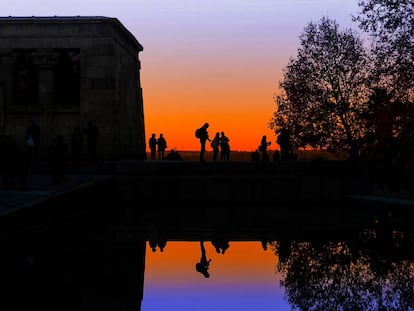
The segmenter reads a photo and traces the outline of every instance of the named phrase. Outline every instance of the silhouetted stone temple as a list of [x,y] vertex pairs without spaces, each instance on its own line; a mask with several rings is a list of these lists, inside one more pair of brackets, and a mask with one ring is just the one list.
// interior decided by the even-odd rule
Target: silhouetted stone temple
[[142,91],[140,80],[140,66],[139,53],[144,49],[137,40],[116,18],[100,17],[1,17],[0,25],[0,134],[12,134],[19,145],[24,146],[26,129],[33,119],[40,127],[39,155],[44,158],[46,149],[56,135],[62,134],[70,145],[71,134],[76,126],[85,129],[91,120],[99,129],[98,153],[101,158],[110,159],[130,158],[145,159],[145,138]]

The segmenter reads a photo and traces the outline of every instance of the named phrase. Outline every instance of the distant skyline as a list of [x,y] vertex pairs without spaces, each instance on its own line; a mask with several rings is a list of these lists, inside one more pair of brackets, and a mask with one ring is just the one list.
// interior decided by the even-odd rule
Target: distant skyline
[[224,131],[229,138],[232,150],[249,151],[256,149],[263,135],[267,135],[273,150],[276,146],[275,135],[267,126],[275,110],[274,97],[278,90],[278,84],[282,77],[282,70],[287,64],[290,57],[295,55],[299,45],[298,37],[308,22],[316,21],[325,16],[335,19],[342,28],[353,28],[360,32],[350,17],[359,11],[356,0],[224,0],[220,1],[194,0],[181,1],[163,0],[75,0],[71,1],[51,0],[3,0],[0,6],[3,16],[98,16],[115,17],[130,31],[145,48],[139,55],[141,62],[141,81],[143,89],[146,136],[147,141],[152,133],[163,133],[168,142],[168,149],[187,150],[199,150],[199,143],[194,136],[194,130],[205,122],[210,122],[209,132],[212,137],[216,131]]

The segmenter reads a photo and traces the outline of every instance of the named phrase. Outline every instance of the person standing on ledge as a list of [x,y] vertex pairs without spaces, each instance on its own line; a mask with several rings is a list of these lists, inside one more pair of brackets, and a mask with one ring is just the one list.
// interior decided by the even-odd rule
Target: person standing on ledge
[[204,162],[205,161],[204,157],[206,149],[206,143],[207,141],[211,142],[209,135],[207,130],[209,126],[209,123],[205,122],[203,126],[196,130],[196,139],[197,137],[200,141],[200,162]]
[[167,148],[167,142],[163,134],[159,134],[159,138],[157,139],[158,153],[158,160],[164,160],[165,152],[165,151]]
[[213,162],[217,162],[218,155],[219,151],[220,143],[220,132],[216,132],[216,133],[210,144],[213,150]]
[[220,142],[221,156],[221,161],[224,162],[229,162],[230,160],[230,148],[229,139],[225,134],[224,132],[221,132]]
[[265,135],[263,135],[259,146],[258,148],[261,153],[261,157],[263,162],[267,162],[269,160],[269,156],[267,152],[268,147],[272,143],[267,141],[267,136]]
[[290,131],[287,129],[283,128],[277,138],[277,143],[279,144],[280,148],[280,160],[287,160],[291,159],[291,150]]
[[150,154],[150,159],[152,160],[156,160],[157,141],[156,134],[154,133],[152,133],[151,137],[149,139]]

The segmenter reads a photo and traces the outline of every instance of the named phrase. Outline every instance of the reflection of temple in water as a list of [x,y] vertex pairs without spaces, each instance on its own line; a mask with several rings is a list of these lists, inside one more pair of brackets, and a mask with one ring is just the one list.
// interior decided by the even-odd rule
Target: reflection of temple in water
[[96,17],[2,17],[0,23],[0,134],[12,134],[19,144],[23,144],[25,132],[31,120],[35,121],[41,128],[40,155],[44,154],[46,148],[57,134],[63,134],[68,143],[75,127],[86,128],[88,121],[92,121],[100,128],[99,153],[102,157],[111,159],[124,158],[145,158],[145,140],[142,91],[140,81],[140,62],[137,54],[144,49],[130,32],[115,18]]

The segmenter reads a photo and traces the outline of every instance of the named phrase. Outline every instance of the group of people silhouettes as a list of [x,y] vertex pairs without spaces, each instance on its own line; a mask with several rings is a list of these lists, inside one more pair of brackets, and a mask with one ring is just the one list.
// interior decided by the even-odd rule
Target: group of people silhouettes
[[[206,142],[209,141],[213,151],[213,162],[217,162],[219,151],[220,153],[220,160],[223,162],[230,162],[230,148],[229,139],[224,132],[217,132],[212,140],[210,139],[208,131],[209,123],[205,122],[201,127],[196,130],[196,138],[198,138],[200,142],[200,161],[205,162]],[[274,161],[294,159],[291,142],[289,129],[283,128],[278,136],[276,141],[280,148],[280,150],[275,150],[272,157]],[[251,154],[252,161],[261,161],[266,162],[270,160],[270,157],[268,153],[268,148],[271,144],[271,142],[267,141],[267,136],[263,135],[257,149]]]
[[[200,142],[199,162],[205,162],[206,146],[208,141],[212,150],[212,161],[215,162],[219,161],[224,162],[230,162],[230,139],[226,136],[224,131],[217,131],[212,139],[210,138],[208,130],[210,126],[208,122],[205,122],[202,126],[196,129],[195,136]],[[176,150],[172,149],[166,157],[165,152],[167,148],[167,143],[165,138],[162,133],[160,133],[158,139],[153,132],[148,142],[150,150],[150,160],[157,160],[157,151],[158,153],[158,160],[183,160],[180,154]],[[273,161],[286,160],[294,159],[294,155],[292,151],[290,133],[288,129],[282,128],[276,141],[279,146],[279,149],[274,150],[272,157]],[[263,134],[258,147],[251,155],[251,160],[255,162],[261,161],[266,162],[270,161],[268,149],[271,144],[271,142],[267,140],[267,136]]]
[[167,142],[163,134],[161,133],[158,138],[157,138],[155,133],[152,133],[151,137],[150,137],[148,142],[150,150],[150,159],[155,161],[157,152],[158,152],[158,160],[164,160],[165,156],[165,152],[167,148]]
[[[282,128],[276,140],[280,150],[274,150],[272,157],[273,161],[286,160],[291,160],[295,158],[295,156],[292,150],[290,135],[289,129]],[[255,162],[261,161],[266,162],[270,161],[270,157],[268,152],[268,148],[271,144],[271,142],[267,141],[267,136],[263,135],[259,145],[257,149],[251,154],[251,160]]]
[[[206,242],[202,239],[200,242],[200,248],[201,254],[200,259],[195,265],[195,270],[201,274],[206,278],[209,278],[210,276],[209,270],[212,259],[207,257],[206,249],[204,243]],[[225,254],[226,250],[230,247],[230,241],[225,237],[221,235],[211,239],[211,244],[215,249],[217,254]],[[151,238],[148,242],[152,252],[156,252],[158,247],[162,253],[167,244],[167,240],[164,238]],[[260,242],[263,249],[265,252],[268,248],[268,244],[272,245],[272,241],[264,237]]]
[[[268,148],[271,144],[271,142],[267,141],[267,136],[263,135],[261,139],[260,143],[257,149],[252,153],[251,157],[252,161],[256,162],[260,161],[264,162],[268,162],[270,159],[270,157],[268,153]],[[276,150],[273,156],[273,160],[277,160],[274,158],[277,157],[277,156],[279,152],[280,151]]]
[[205,162],[206,144],[208,140],[213,151],[213,162],[218,162],[218,157],[219,153],[221,162],[230,162],[230,139],[225,135],[224,131],[218,132],[217,131],[213,139],[210,139],[208,131],[209,125],[208,121],[201,126],[201,127],[196,130],[196,138],[199,139],[200,145],[200,157],[199,155],[200,162]]
[[[196,137],[200,143],[200,148],[199,159],[201,163],[206,161],[205,157],[206,149],[207,142],[209,142],[213,152],[213,162],[218,162],[220,154],[220,161],[225,162],[230,162],[230,139],[225,135],[224,131],[218,132],[217,131],[213,139],[210,139],[208,131],[209,123],[205,122],[200,128],[196,129]],[[183,159],[179,152],[173,149],[171,149],[168,155],[164,155],[167,148],[167,142],[162,132],[157,138],[155,133],[152,133],[148,141],[148,145],[150,150],[150,160],[183,160]]]
[[[33,161],[40,160],[39,153],[39,148],[41,140],[41,127],[37,124],[35,120],[31,120],[24,137],[24,141],[20,145],[13,136],[9,134],[0,136],[0,171],[2,178],[2,184],[7,187],[15,188],[15,178],[19,181],[17,188],[22,190],[26,189],[27,176]],[[69,138],[71,144],[67,144],[64,136],[59,133],[49,138],[50,142],[46,146],[43,159],[45,159],[47,164],[47,168],[52,178],[52,184],[57,185],[63,184],[64,170],[67,160],[72,159],[73,164],[79,164],[82,156],[83,145],[85,139],[87,147],[87,157],[92,163],[98,159],[97,144],[100,133],[98,127],[90,120],[83,131],[80,127],[76,127]]]
[[218,156],[220,153],[220,160],[223,162],[229,162],[230,160],[230,148],[229,139],[225,134],[224,132],[216,132],[216,133],[213,139],[211,140],[210,145],[212,147],[213,153],[213,162],[217,162],[218,160]]
[[[205,158],[207,142],[210,142],[210,146],[213,151],[213,162],[217,162],[219,159],[219,153],[221,162],[230,162],[230,140],[223,132],[217,132],[213,139],[210,138],[208,131],[209,125],[208,121],[201,126],[202,127],[197,128],[195,134],[196,138],[200,141],[200,162],[204,162],[207,160]],[[158,138],[157,138],[155,133],[152,133],[148,141],[148,145],[150,149],[150,160],[156,160],[157,150],[158,152],[158,160],[183,160],[180,154],[176,150],[172,149],[166,157],[164,153],[167,148],[167,142],[163,134],[160,134]]]
[[159,252],[163,252],[167,244],[167,240],[163,239],[151,239],[150,241],[149,239],[149,244],[152,251],[152,252],[156,252],[157,248],[161,251]]
[[159,160],[182,161],[183,159],[180,153],[174,149],[171,149],[169,153],[166,156],[165,153],[167,149],[167,143],[166,139],[162,133],[160,133],[158,138],[157,138],[155,133],[152,133],[150,139],[149,137],[148,143],[150,150],[150,159],[152,160],[156,160],[157,158],[157,152],[158,154],[158,160]]

